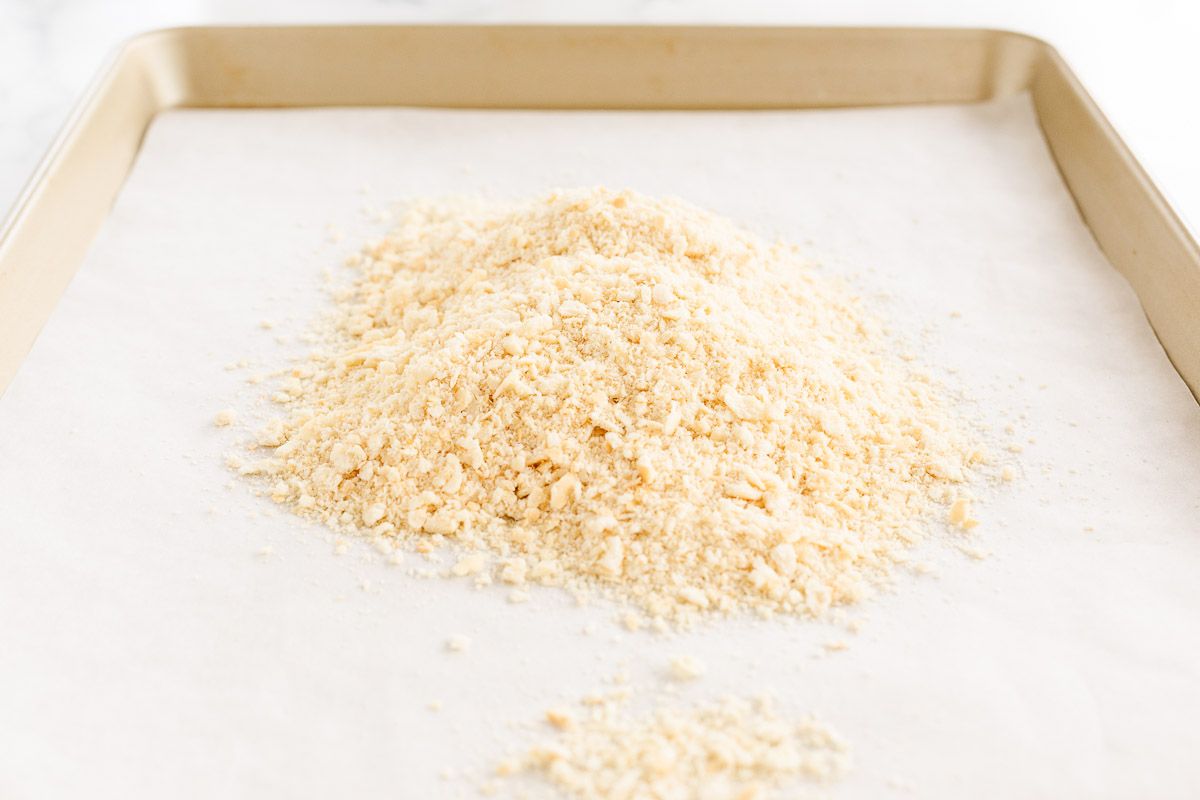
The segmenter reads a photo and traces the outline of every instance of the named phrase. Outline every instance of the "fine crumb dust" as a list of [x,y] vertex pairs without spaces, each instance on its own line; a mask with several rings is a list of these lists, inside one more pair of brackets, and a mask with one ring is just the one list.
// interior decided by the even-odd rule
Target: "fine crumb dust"
[[339,294],[324,349],[291,369],[275,398],[283,410],[256,433],[259,458],[230,460],[237,471],[266,481],[272,499],[345,532],[453,544],[464,552],[453,574],[500,580],[519,590],[529,583],[604,590],[637,606],[651,620],[688,624],[700,615],[744,612],[816,615],[862,598],[897,566],[935,518],[967,530],[977,523],[967,503],[947,501],[982,470],[986,456],[953,417],[930,377],[892,351],[887,335],[850,290],[807,266],[793,245],[773,244],[687,203],[602,188],[553,192],[525,202],[494,206],[462,201],[411,204],[389,236],[368,244],[352,263],[353,286]]

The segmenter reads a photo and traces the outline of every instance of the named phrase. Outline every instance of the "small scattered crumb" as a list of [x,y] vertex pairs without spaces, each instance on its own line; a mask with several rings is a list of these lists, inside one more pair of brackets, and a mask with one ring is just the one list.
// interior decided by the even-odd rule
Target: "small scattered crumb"
[[470,649],[472,639],[468,636],[461,634],[457,634],[450,637],[446,643],[446,648],[453,652],[464,652]]
[[846,650],[849,648],[849,644],[844,640],[834,640],[823,643],[823,648],[828,652],[837,652]]
[[428,710],[436,712],[441,710],[443,706],[442,702],[439,700],[433,700],[428,702],[427,706]]
[[262,546],[256,551],[256,555],[263,558],[270,557],[273,553],[273,547],[269,546]]
[[575,723],[573,715],[568,711],[556,708],[547,710],[545,714],[546,722],[552,726],[560,730],[567,730],[573,727]]
[[961,544],[957,547],[963,554],[974,560],[984,560],[991,553],[981,548],[965,544]]
[[259,327],[264,330],[269,330],[274,328],[275,324],[273,320],[268,319],[264,319],[259,322]]
[[526,602],[531,598],[527,591],[517,589],[510,592],[508,595],[507,599],[510,604],[521,604]]
[[226,427],[235,423],[237,419],[237,414],[235,410],[226,408],[220,411],[214,416],[213,422],[216,427]]
[[698,679],[706,673],[706,667],[702,662],[690,655],[683,655],[671,659],[669,671],[670,677],[676,681],[688,681]]

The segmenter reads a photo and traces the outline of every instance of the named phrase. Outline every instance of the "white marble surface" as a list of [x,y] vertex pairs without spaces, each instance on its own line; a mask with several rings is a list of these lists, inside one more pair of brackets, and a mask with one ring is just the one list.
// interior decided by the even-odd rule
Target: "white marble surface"
[[886,24],[984,26],[1016,29],[1044,37],[1061,49],[1136,153],[1194,230],[1200,222],[1200,149],[1194,140],[1200,126],[1200,106],[1187,99],[1194,94],[1193,77],[1200,72],[1200,51],[1195,41],[1200,25],[1200,4],[1192,0],[1045,0],[925,0],[918,4],[898,4],[889,0],[457,0],[67,0],[0,0],[0,210],[10,206],[90,77],[122,40],[139,31],[171,25],[232,23],[367,22],[672,22],[782,24]]

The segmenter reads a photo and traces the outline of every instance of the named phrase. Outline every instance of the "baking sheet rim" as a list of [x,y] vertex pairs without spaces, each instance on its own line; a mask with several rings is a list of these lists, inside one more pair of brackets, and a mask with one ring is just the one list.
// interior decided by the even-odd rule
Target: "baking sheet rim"
[[[580,47],[579,39],[599,47],[631,48],[665,71],[666,81],[687,79],[686,48],[707,42],[766,37],[776,48],[800,42],[823,44],[791,55],[850,84],[861,79],[844,52],[866,44],[885,50],[879,63],[912,67],[921,76],[955,64],[930,65],[930,43],[969,44],[978,60],[974,94],[969,79],[936,86],[924,101],[979,100],[1023,89],[1031,92],[1042,130],[1068,189],[1110,263],[1130,281],[1165,352],[1194,396],[1200,398],[1200,254],[1195,241],[1055,49],[1043,40],[1022,33],[980,28],[864,28],[724,26],[432,25],[184,27],[153,30],[135,36],[121,46],[81,98],[0,227],[0,394],[4,392],[87,250],[131,166],[150,121],[163,110],[186,107],[300,107],[332,104],[299,102],[278,87],[297,84],[293,48],[282,48],[278,40],[290,37],[314,46],[333,38],[340,44],[339,65],[354,67],[352,40],[412,36],[418,42],[456,36],[504,49],[516,41],[541,45],[537,58],[556,46]],[[888,104],[854,102],[855,88],[845,85],[846,95],[829,94],[819,75],[811,88],[778,85],[780,98],[810,90],[813,101],[762,107],[799,107]],[[765,65],[774,74],[773,53],[750,47],[735,66],[750,75]],[[245,105],[236,101],[260,80],[269,92],[273,78],[282,101]],[[274,47],[237,48],[238,57],[251,60],[250,75],[221,51],[247,40],[274,43]],[[497,72],[497,53],[489,51],[476,59],[480,74]],[[712,48],[700,49],[700,68],[719,68],[723,63]],[[214,63],[223,67],[220,81],[196,79],[209,74]],[[77,219],[77,226],[63,233],[53,221]],[[99,147],[108,132],[118,136],[115,147]],[[967,98],[948,98],[946,91],[970,94]],[[720,98],[720,87],[699,88]]]

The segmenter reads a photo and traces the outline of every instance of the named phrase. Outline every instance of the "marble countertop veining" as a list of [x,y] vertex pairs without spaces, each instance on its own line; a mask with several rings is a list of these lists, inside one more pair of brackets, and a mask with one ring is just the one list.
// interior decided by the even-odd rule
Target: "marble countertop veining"
[[0,0],[0,209],[11,205],[84,87],[121,41],[140,31],[176,25],[331,22],[505,22],[934,25],[1002,27],[1045,37],[1062,51],[1185,220],[1200,221],[1200,148],[1194,142],[1200,124],[1200,107],[1190,101],[1193,77],[1200,72],[1200,49],[1194,45],[1200,29],[1200,4],[1187,0],[991,0],[970,3],[936,0],[902,6],[881,0],[485,0],[104,0]]

